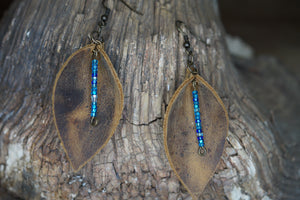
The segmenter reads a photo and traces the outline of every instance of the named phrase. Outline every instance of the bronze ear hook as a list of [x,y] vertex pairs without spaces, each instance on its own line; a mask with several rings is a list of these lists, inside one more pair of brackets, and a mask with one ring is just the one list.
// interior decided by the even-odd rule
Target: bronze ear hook
[[195,69],[194,62],[193,52],[191,48],[190,49],[190,44],[189,39],[187,33],[180,27],[185,24],[182,21],[178,20],[175,23],[176,27],[178,31],[179,32],[183,34],[184,39],[184,43],[183,45],[186,51],[187,55],[187,67],[190,72],[194,75],[198,74],[198,71],[196,67]]
[[[192,31],[188,29],[191,34],[194,35],[197,40],[201,42],[207,46],[210,46],[210,42],[211,43],[209,38],[205,39],[207,40],[200,38],[202,37],[196,36],[196,34],[192,32]],[[175,22],[177,30],[183,34],[185,36],[187,36],[187,33],[180,27],[184,25],[185,25],[182,21],[178,20],[175,21],[177,22]],[[186,29],[188,28],[186,27],[185,27]]]
[[182,33],[183,35],[187,35],[187,33],[186,32],[182,30],[181,25],[185,25],[184,24],[182,21],[178,20],[176,20],[175,24],[178,31]]

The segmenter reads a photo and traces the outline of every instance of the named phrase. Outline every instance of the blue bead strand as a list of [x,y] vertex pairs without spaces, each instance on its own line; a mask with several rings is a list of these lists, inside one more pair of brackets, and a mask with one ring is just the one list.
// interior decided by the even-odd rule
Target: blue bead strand
[[200,112],[199,104],[198,91],[196,90],[195,89],[192,93],[193,97],[194,107],[195,121],[196,127],[196,131],[198,142],[199,147],[204,147],[204,141],[202,129],[201,123]]
[[92,68],[91,66],[92,72],[91,89],[91,117],[96,117],[97,109],[97,101],[98,97],[97,92],[97,81],[98,65],[98,61],[97,59],[93,59],[92,62]]

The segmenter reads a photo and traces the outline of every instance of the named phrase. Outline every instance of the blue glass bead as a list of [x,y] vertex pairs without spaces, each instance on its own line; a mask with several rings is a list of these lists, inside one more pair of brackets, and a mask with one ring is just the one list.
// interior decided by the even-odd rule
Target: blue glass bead
[[201,127],[201,123],[196,123],[196,127],[200,127],[199,126]]
[[92,77],[92,78],[97,77],[98,70],[96,69],[92,69],[92,76],[93,74],[95,74],[97,75],[93,77],[93,76]]
[[193,94],[193,98],[198,98],[198,94]]
[[92,79],[91,83],[92,85],[97,84],[97,79]]
[[196,129],[202,129],[201,124],[200,126],[196,126]]
[[96,115],[96,113],[91,112],[91,117],[95,117]]
[[193,103],[195,104],[193,105],[199,105],[199,102],[197,101]]
[[98,63],[93,63],[92,61],[92,69],[98,69]]
[[199,112],[199,108],[194,108],[194,112]]
[[97,77],[97,72],[93,71],[92,73],[92,77]]
[[93,59],[92,61],[92,65],[98,65],[98,60],[97,59]]
[[199,136],[197,137],[198,141],[203,140],[203,136]]
[[98,68],[98,65],[92,65],[92,70],[96,70],[97,72]]
[[195,103],[194,108],[199,108],[199,106],[200,105],[196,104]]
[[199,91],[195,90],[191,93],[194,95],[194,94],[198,94],[198,92]]
[[201,140],[199,142],[199,147],[204,147],[204,142],[205,141]]
[[193,98],[194,103],[195,102],[198,102],[198,98]]
[[203,136],[203,132],[199,133],[197,133],[198,138],[199,136]]
[[91,91],[91,95],[97,95],[97,88],[93,87]]
[[195,116],[200,116],[200,112],[195,112]]
[[201,123],[201,119],[196,119],[195,121],[196,125],[197,123]]
[[97,108],[91,108],[91,112],[94,113],[96,113],[97,112]]
[[199,119],[200,121],[200,116],[198,114],[196,117],[195,115],[195,120]]
[[202,129],[196,129],[197,134],[198,133],[202,133]]

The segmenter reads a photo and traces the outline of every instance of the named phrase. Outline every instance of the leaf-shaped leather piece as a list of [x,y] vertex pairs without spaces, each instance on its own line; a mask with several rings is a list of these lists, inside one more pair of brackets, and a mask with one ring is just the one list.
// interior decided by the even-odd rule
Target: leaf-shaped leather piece
[[[220,98],[215,91],[203,78],[198,75],[187,78],[176,91],[169,103],[165,116],[164,127],[164,141],[165,149],[170,165],[181,182],[187,189],[194,199],[198,199],[214,172],[216,168],[224,149],[225,140],[228,130],[228,117],[227,112]],[[201,121],[204,137],[204,141],[207,152],[205,156],[200,156],[198,153],[198,143],[196,135],[194,115],[193,99],[192,95],[193,87],[192,81],[195,77],[197,81],[197,88],[199,95],[199,104],[201,116]]]
[[[52,98],[54,121],[63,147],[74,170],[77,171],[82,167],[98,152],[105,146],[113,134],[120,120],[123,108],[123,94],[120,82],[109,58],[101,46],[92,44],[80,49],[71,55],[57,74],[53,90]],[[98,122],[97,126],[90,125],[91,97],[91,64],[93,52],[96,46],[99,51],[97,58],[99,62],[98,71],[98,100],[97,104],[98,110],[97,114]]]

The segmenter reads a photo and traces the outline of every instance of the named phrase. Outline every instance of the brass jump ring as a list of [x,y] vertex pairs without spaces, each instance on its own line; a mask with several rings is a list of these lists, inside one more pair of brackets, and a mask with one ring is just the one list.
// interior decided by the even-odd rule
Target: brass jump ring
[[91,117],[91,122],[90,120],[91,125],[96,126],[98,123],[98,121],[96,117]]
[[196,89],[197,82],[196,79],[193,79],[192,84],[195,91]]
[[204,147],[199,147],[198,154],[201,156],[205,156],[207,152],[206,148]]
[[93,31],[93,32],[88,35],[88,36],[92,43],[97,44],[101,44],[101,42],[97,39],[94,38],[99,38],[100,36],[100,32],[96,31]]

